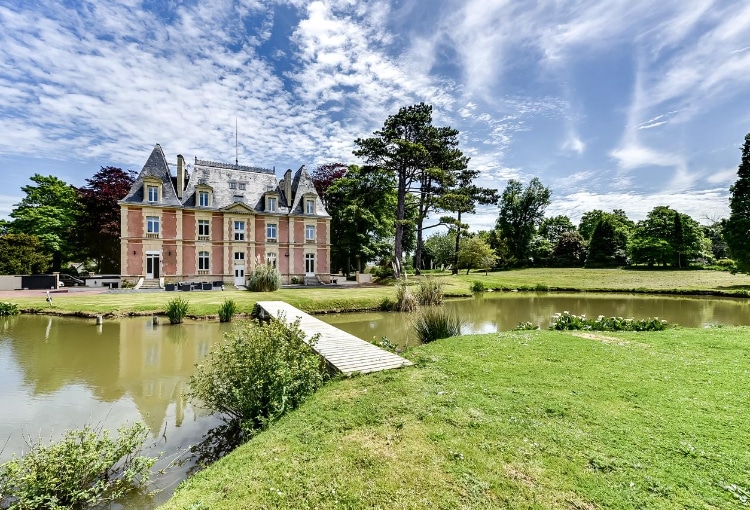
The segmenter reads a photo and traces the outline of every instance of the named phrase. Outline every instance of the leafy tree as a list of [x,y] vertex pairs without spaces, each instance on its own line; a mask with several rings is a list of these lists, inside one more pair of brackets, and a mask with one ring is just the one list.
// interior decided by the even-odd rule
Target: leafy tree
[[453,186],[446,190],[440,199],[441,209],[455,213],[456,217],[444,216],[440,221],[450,226],[448,230],[454,234],[453,274],[457,274],[458,268],[458,257],[461,235],[468,231],[468,225],[462,222],[462,215],[475,213],[477,204],[486,205],[497,203],[499,197],[498,190],[476,186],[473,182],[479,175],[480,171],[464,168],[455,175]]
[[467,269],[467,275],[471,269],[480,268],[485,270],[485,273],[495,265],[497,258],[491,246],[484,240],[478,236],[474,236],[462,238],[459,254],[459,267]]
[[[432,125],[432,107],[423,103],[399,109],[398,113],[387,118],[382,129],[373,133],[374,137],[356,139],[354,154],[362,158],[377,171],[386,173],[394,179],[396,191],[396,209],[394,247],[396,266],[396,276],[400,275],[403,253],[406,247],[409,229],[416,227],[417,231],[416,253],[415,258],[418,271],[421,258],[423,223],[430,211],[437,206],[436,198],[451,181],[451,173],[465,168],[467,160],[458,148],[457,131],[447,127],[438,128]],[[409,196],[415,196],[416,212],[410,213]],[[414,214],[415,222],[409,221],[410,214]]]
[[626,250],[628,238],[625,230],[617,227],[616,221],[611,215],[604,213],[595,228],[591,236],[588,246],[588,253],[586,259],[586,263],[587,267],[606,267],[620,265],[625,263],[627,259]]
[[[634,227],[634,222],[628,218],[624,211],[620,209],[615,209],[610,213],[598,209],[584,213],[580,219],[578,230],[587,242],[590,240],[595,229],[598,223],[605,217],[610,219],[616,230],[626,232],[626,238]],[[617,248],[626,249],[625,245]]]
[[455,232],[432,234],[425,242],[425,250],[433,260],[435,266],[441,267],[449,267],[456,263],[454,259],[455,253]]
[[42,250],[42,246],[38,237],[34,235],[24,234],[5,234],[0,237],[0,274],[13,275],[20,275],[45,273],[48,269],[50,265],[50,256],[44,254]]
[[550,242],[552,246],[555,246],[562,235],[567,232],[571,232],[576,230],[576,228],[568,217],[564,215],[560,215],[543,219],[539,227],[538,234]]
[[496,226],[504,239],[514,263],[523,265],[528,262],[530,255],[530,244],[536,231],[544,216],[544,211],[550,200],[550,191],[535,176],[524,189],[520,181],[511,178],[503,192],[499,203],[500,211]]
[[548,264],[552,255],[554,247],[550,241],[541,235],[534,234],[530,242],[528,248],[528,256],[530,264],[537,267],[546,267]]
[[725,259],[730,257],[729,249],[724,237],[724,232],[727,219],[722,219],[720,220],[714,220],[708,225],[704,225],[702,228],[705,236],[711,243],[712,254],[714,259]]
[[738,178],[730,188],[730,216],[725,225],[724,232],[724,237],[734,260],[739,271],[750,273],[750,132],[745,137],[745,141],[742,150],[741,162],[738,168]]
[[[689,216],[678,212],[667,206],[658,206],[648,213],[647,218],[637,224],[629,246],[631,257],[634,263],[661,264],[665,266],[669,264],[680,267],[691,259],[710,256],[710,242],[705,238],[701,226]],[[676,214],[680,216],[679,220],[675,218]]]
[[311,175],[316,191],[327,208],[328,208],[328,199],[327,192],[332,183],[345,175],[348,169],[346,164],[335,162],[333,163],[327,163],[319,166],[313,171]]
[[78,190],[78,200],[80,205],[76,217],[77,221],[76,236],[79,254],[94,261],[99,273],[120,273],[120,208],[117,202],[125,197],[134,182],[135,176],[133,171],[125,171],[116,167],[103,167],[91,178],[86,180],[86,185]]
[[396,266],[395,275],[400,277],[407,212],[407,192],[419,180],[422,170],[428,166],[428,153],[424,143],[428,131],[431,126],[431,107],[420,102],[420,104],[401,108],[397,114],[388,117],[381,130],[374,132],[375,137],[355,139],[355,144],[358,148],[354,150],[354,154],[394,178],[397,192],[396,215],[394,246]]
[[10,226],[10,232],[18,234],[32,234],[37,236],[41,242],[41,248],[44,253],[53,256],[53,270],[59,271],[63,261],[69,260],[72,254],[73,244],[73,229],[75,225],[75,221],[77,202],[77,193],[75,188],[54,176],[43,176],[35,173],[30,179],[37,185],[28,185],[21,188],[26,195],[18,205],[17,203],[10,215],[13,220]]
[[334,267],[341,267],[347,275],[352,270],[361,271],[365,263],[376,258],[386,256],[390,251],[394,228],[392,213],[396,203],[396,199],[392,176],[382,172],[378,172],[371,168],[361,168],[353,164],[344,175],[334,180],[327,189],[328,211],[331,216],[331,235],[332,241],[331,256]]
[[560,235],[556,244],[553,249],[551,258],[554,265],[564,267],[578,267],[582,266],[586,258],[586,243],[581,234],[576,231],[566,231]]

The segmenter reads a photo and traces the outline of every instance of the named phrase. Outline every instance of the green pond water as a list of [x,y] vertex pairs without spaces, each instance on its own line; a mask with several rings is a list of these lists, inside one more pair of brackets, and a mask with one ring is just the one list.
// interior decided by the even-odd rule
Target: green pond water
[[[162,490],[153,498],[134,497],[112,508],[154,508],[167,499],[194,464],[186,449],[200,442],[209,431],[222,424],[220,419],[190,404],[185,398],[189,378],[197,364],[232,326],[213,322],[193,322],[171,327],[164,318],[157,327],[147,318],[107,320],[100,327],[85,319],[25,315],[0,318],[0,441],[5,445],[0,454],[0,462],[26,449],[29,438],[57,439],[66,428],[80,427],[87,423],[114,429],[123,424],[142,420],[151,431],[146,454],[163,455],[156,468],[169,467],[163,475],[156,476],[153,488]],[[488,333],[512,329],[520,322],[528,321],[546,328],[554,312],[641,318],[658,317],[688,327],[702,327],[713,324],[750,325],[750,299],[605,294],[489,293],[480,297],[447,301],[444,306],[459,315],[465,323],[463,333]],[[365,340],[377,340],[385,336],[401,346],[416,344],[411,328],[413,315],[394,313],[323,314],[319,318]]]

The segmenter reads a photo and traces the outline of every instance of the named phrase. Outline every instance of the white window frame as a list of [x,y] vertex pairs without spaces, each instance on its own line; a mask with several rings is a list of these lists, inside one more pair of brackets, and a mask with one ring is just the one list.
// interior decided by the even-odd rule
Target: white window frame
[[234,241],[245,241],[246,239],[245,233],[246,221],[236,220],[234,222]]
[[305,202],[305,210],[306,214],[315,214],[315,200],[313,199],[306,199]]
[[278,198],[274,196],[271,196],[267,197],[267,211],[270,212],[276,212],[278,208]]
[[148,184],[147,187],[148,201],[151,202],[159,202],[159,186],[155,185]]
[[234,257],[235,263],[244,263],[245,259],[245,252],[244,252],[236,251],[238,252],[234,252]]
[[232,181],[230,181],[229,184],[229,189],[233,190],[237,189],[237,183]]
[[208,191],[200,191],[198,192],[199,198],[199,204],[197,204],[201,207],[209,207],[210,205],[210,195]]
[[197,219],[198,233],[198,240],[202,240],[210,238],[210,220],[202,219]]
[[198,271],[210,271],[210,255],[209,251],[202,250],[198,252]]
[[245,182],[241,182],[239,183],[238,184],[238,189],[241,190],[246,190],[246,184]]
[[272,267],[277,268],[278,255],[274,252],[267,252],[266,255],[266,264],[270,264]]
[[[276,223],[268,223],[266,226],[266,236],[267,240],[277,240],[278,232],[278,228]],[[272,230],[273,232],[273,236],[270,235]]]
[[146,232],[149,234],[160,234],[160,220],[159,216],[147,216],[146,219],[147,228]]
[[315,231],[316,229],[314,225],[305,225],[305,240],[308,241],[315,241]]

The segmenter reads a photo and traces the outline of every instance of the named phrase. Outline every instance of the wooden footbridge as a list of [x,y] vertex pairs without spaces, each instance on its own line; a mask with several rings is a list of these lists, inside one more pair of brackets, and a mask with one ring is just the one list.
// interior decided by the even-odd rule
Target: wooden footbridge
[[300,321],[300,328],[306,335],[307,340],[319,333],[319,339],[312,348],[320,355],[335,369],[346,375],[350,375],[354,373],[367,373],[403,367],[413,365],[410,361],[378,347],[326,323],[282,301],[261,301],[256,303],[261,311],[261,316],[276,318],[284,316],[288,322]]

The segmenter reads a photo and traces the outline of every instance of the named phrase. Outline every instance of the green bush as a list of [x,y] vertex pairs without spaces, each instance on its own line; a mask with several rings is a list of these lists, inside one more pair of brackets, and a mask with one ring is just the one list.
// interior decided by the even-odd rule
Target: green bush
[[20,313],[18,305],[13,303],[7,302],[0,302],[0,316],[7,316],[16,315]]
[[668,325],[667,321],[654,318],[635,320],[631,318],[613,317],[606,317],[601,315],[594,319],[587,319],[585,315],[576,315],[566,311],[554,314],[552,324],[548,329],[555,330],[580,330],[603,331],[661,331],[667,329]]
[[519,322],[517,326],[512,330],[514,331],[525,331],[540,330],[539,326],[535,325],[530,322],[526,321],[528,322]]
[[401,281],[396,284],[396,302],[395,309],[402,312],[410,312],[416,310],[418,306],[418,302],[417,299],[411,291],[405,281]]
[[237,312],[238,307],[235,301],[231,299],[225,299],[218,311],[219,318],[220,322],[231,322],[232,318]]
[[147,436],[147,428],[140,422],[128,427],[119,427],[117,439],[112,439],[107,430],[95,429],[87,425],[82,430],[68,430],[61,441],[44,444],[41,440],[30,445],[30,451],[20,458],[15,457],[0,466],[0,507],[19,509],[52,509],[88,507],[117,499],[130,490],[143,486],[148,483],[151,468],[157,459],[138,455]]
[[442,283],[433,277],[425,277],[420,280],[416,296],[417,302],[421,305],[429,306],[438,305],[442,303],[444,296]]
[[428,343],[436,340],[459,335],[461,332],[461,321],[456,315],[441,308],[435,307],[428,307],[421,311],[414,324],[417,337],[422,343]]
[[378,310],[383,311],[392,311],[397,309],[397,304],[394,300],[389,297],[384,297],[378,305]]
[[222,413],[240,421],[244,433],[250,438],[256,431],[261,430],[288,411],[296,408],[322,385],[325,375],[324,366],[321,359],[304,341],[305,333],[299,329],[299,320],[289,325],[281,319],[265,323],[254,321],[239,324],[229,333],[225,334],[225,340],[214,347],[207,358],[198,367],[190,382],[190,396],[212,411]]
[[255,267],[252,272],[248,275],[248,290],[255,292],[271,292],[277,290],[281,287],[281,276],[278,270],[272,264],[264,263],[257,257]]
[[480,293],[485,291],[486,289],[484,282],[480,281],[473,281],[470,287],[470,291],[474,293]]
[[179,297],[177,297],[169,301],[166,306],[166,314],[168,317],[171,324],[177,324],[182,323],[188,312],[189,308],[189,302]]

